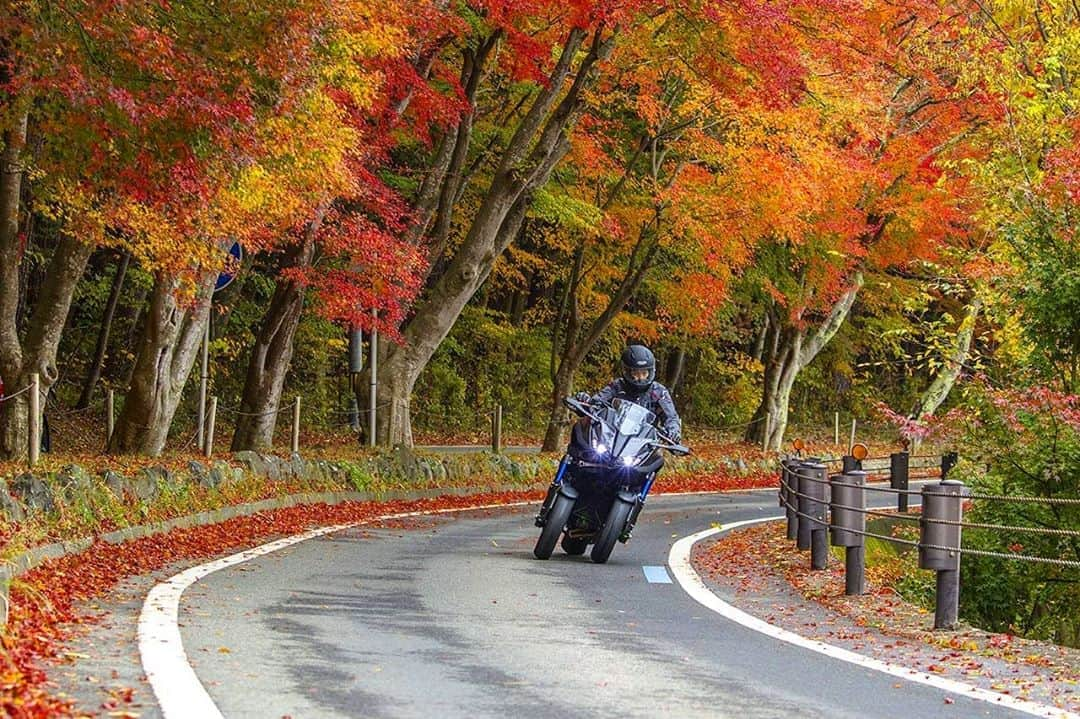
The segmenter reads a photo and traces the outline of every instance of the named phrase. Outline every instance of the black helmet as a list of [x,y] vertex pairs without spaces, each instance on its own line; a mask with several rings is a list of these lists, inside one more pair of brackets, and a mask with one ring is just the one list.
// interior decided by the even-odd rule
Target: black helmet
[[640,392],[649,388],[655,379],[655,358],[652,352],[644,346],[635,344],[627,347],[622,353],[621,360],[624,381],[628,387]]

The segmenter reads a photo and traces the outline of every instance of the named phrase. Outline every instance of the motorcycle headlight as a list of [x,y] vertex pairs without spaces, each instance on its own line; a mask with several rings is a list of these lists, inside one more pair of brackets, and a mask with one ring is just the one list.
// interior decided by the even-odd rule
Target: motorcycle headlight
[[629,456],[624,456],[622,459],[623,464],[628,467],[637,465],[641,461],[639,457]]
[[595,451],[599,454],[605,454],[609,449],[602,443],[595,443],[594,446]]

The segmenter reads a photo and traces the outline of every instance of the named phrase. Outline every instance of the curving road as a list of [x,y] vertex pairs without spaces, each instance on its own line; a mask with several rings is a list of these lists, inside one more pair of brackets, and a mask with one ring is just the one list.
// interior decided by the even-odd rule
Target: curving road
[[774,491],[742,494],[653,497],[629,545],[618,545],[607,566],[557,554],[547,563],[532,559],[534,506],[411,519],[409,528],[354,528],[304,542],[211,574],[184,592],[180,607],[182,643],[200,681],[225,717],[607,717],[611,716],[752,717],[1008,717],[1025,715],[958,695],[946,705],[946,692],[907,681],[898,692],[897,678],[785,644],[727,620],[693,600],[663,569],[674,541],[712,525],[777,514]]

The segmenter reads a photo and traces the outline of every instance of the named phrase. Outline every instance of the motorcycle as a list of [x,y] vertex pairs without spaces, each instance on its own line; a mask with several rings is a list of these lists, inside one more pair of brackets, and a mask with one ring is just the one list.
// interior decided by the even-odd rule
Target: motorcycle
[[589,544],[593,545],[590,557],[594,563],[606,563],[617,541],[623,543],[628,541],[658,472],[664,463],[663,450],[682,456],[689,455],[690,449],[664,436],[655,426],[656,416],[646,408],[627,400],[614,399],[610,404],[591,405],[567,396],[563,403],[581,418],[574,426],[570,443],[534,522],[542,531],[534,549],[535,558],[547,560],[562,536],[562,549],[569,555],[583,555]]

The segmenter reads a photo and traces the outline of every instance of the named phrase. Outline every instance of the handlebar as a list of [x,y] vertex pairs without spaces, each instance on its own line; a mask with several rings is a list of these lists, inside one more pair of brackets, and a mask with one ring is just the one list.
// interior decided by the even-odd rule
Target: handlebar
[[[654,441],[653,444],[658,448],[666,450],[679,456],[687,456],[691,453],[691,449],[687,446],[674,441],[658,430],[656,431],[661,441]],[[602,421],[602,419],[593,412],[591,404],[581,402],[573,397],[568,396],[563,399],[563,403],[572,411],[582,416],[586,416],[595,421]]]

